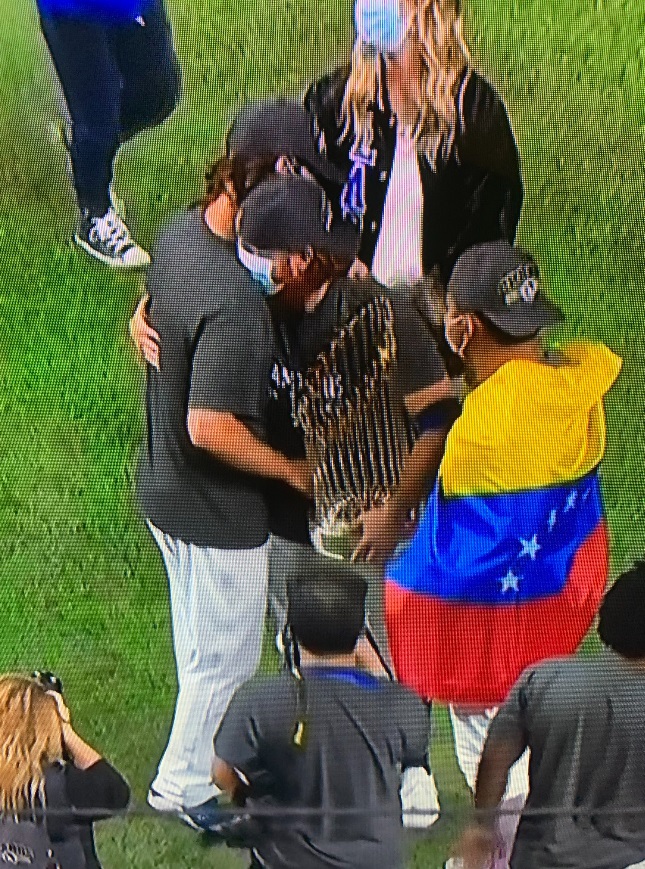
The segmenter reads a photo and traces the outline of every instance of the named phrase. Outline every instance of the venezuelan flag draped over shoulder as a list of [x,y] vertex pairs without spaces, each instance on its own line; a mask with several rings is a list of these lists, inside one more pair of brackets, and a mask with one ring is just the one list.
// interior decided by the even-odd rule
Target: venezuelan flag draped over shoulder
[[518,675],[533,662],[573,652],[588,630],[602,597],[607,578],[609,543],[598,478],[598,466],[605,452],[606,430],[602,399],[619,374],[622,361],[603,345],[577,344],[564,350],[565,363],[557,366],[517,360],[505,364],[466,398],[462,414],[449,434],[438,481],[422,514],[415,536],[402,554],[388,565],[386,573],[386,618],[392,655],[399,679],[426,698],[476,706],[501,704]]

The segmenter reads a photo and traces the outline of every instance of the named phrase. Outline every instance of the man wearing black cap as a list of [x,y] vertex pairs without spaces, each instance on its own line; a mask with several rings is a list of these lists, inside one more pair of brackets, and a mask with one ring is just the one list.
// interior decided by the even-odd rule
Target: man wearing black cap
[[239,804],[273,810],[261,818],[251,843],[254,869],[283,869],[287,867],[336,867],[401,869],[404,864],[399,790],[402,771],[427,763],[427,713],[421,701],[401,685],[369,675],[357,667],[355,648],[365,620],[366,583],[350,566],[319,558],[313,571],[307,562],[302,573],[288,576],[288,622],[300,649],[299,679],[287,671],[275,677],[254,679],[237,690],[215,738],[214,779]]
[[[295,456],[305,455],[303,432],[293,421],[294,394],[303,375],[352,318],[370,307],[377,298],[386,297],[392,305],[398,362],[398,385],[418,432],[415,460],[424,459],[423,478],[428,488],[440,462],[445,437],[459,410],[454,397],[442,394],[442,399],[429,408],[428,393],[446,381],[446,369],[429,322],[407,288],[386,288],[370,278],[357,281],[346,278],[346,267],[355,257],[357,238],[352,225],[335,220],[325,193],[318,185],[293,176],[264,181],[246,197],[238,217],[238,256],[270,295],[269,303],[282,336],[285,355],[284,374],[275,385],[275,429],[290,433],[290,448]],[[436,818],[437,798],[433,779],[419,770],[409,770],[402,795],[406,808],[427,809],[427,814],[408,817],[409,826],[429,826]],[[369,615],[376,639],[383,653],[388,654],[382,616],[382,576],[370,570]],[[306,520],[306,511],[285,493],[271,505],[274,527],[281,513],[291,526],[298,516]],[[422,395],[427,398],[418,408],[407,403]],[[371,452],[366,459],[376,468],[376,456]],[[273,594],[279,596],[279,588],[274,583]],[[332,380],[340,372],[331,371]],[[368,651],[363,643],[361,652]]]
[[[293,394],[298,378],[311,366],[344,324],[375,297],[387,297],[393,304],[400,386],[407,403],[445,380],[446,370],[429,323],[406,289],[386,288],[370,278],[358,281],[346,278],[346,269],[356,253],[357,237],[353,225],[335,219],[323,188],[298,177],[276,177],[259,184],[244,201],[237,221],[239,258],[263,287],[283,340],[285,360],[284,375],[276,381],[276,426],[283,425],[291,432],[290,448],[298,455],[305,455],[302,433],[292,420]],[[420,436],[418,450],[437,469],[446,434],[457,413],[456,400],[448,397],[436,405],[432,413],[423,413],[427,408],[414,406]],[[286,502],[278,499],[275,510],[285,509]]]
[[[391,651],[398,677],[425,697],[449,703],[459,765],[472,790],[487,728],[520,672],[530,663],[574,651],[591,624],[607,578],[608,543],[596,473],[607,441],[603,399],[619,373],[621,361],[604,346],[582,342],[566,346],[556,355],[544,349],[541,331],[562,321],[561,311],[542,294],[538,266],[530,255],[502,240],[473,247],[459,257],[448,285],[444,335],[454,352],[462,359],[469,389],[460,416],[448,436],[436,485],[422,511],[416,532],[406,548],[386,565],[386,620]],[[527,789],[526,756],[511,769],[504,807],[508,812],[520,809]],[[507,814],[499,817],[499,848],[493,866],[507,867],[517,816]],[[549,576],[549,588],[539,584]]]
[[478,821],[466,830],[458,847],[466,869],[479,869],[487,864],[494,846],[494,811],[499,805],[510,767],[527,747],[531,753],[531,782],[525,814],[520,823],[511,862],[512,869],[642,869],[645,865],[645,660],[645,562],[640,562],[617,579],[601,605],[598,633],[605,647],[598,656],[560,658],[526,669],[490,727],[476,779],[475,806],[483,811]]

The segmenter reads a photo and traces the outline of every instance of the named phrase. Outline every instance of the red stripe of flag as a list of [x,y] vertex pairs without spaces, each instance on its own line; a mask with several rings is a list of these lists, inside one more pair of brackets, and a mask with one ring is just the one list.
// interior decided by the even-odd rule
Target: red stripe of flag
[[558,595],[513,606],[475,605],[454,603],[404,590],[390,580],[386,581],[385,606],[390,648],[398,678],[424,698],[473,706],[493,706],[503,702],[516,679],[526,667],[541,660],[573,653],[586,634],[598,609],[607,579],[609,555],[609,537],[606,521],[602,520],[576,553],[566,584]]

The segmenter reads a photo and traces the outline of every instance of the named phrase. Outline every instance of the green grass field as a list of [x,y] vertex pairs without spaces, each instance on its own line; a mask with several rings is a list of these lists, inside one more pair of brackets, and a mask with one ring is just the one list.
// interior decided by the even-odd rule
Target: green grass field
[[[77,727],[115,762],[133,785],[134,806],[143,812],[145,794],[166,739],[176,689],[165,576],[159,556],[136,511],[131,494],[133,458],[143,430],[142,373],[128,344],[126,323],[140,289],[140,278],[110,273],[73,249],[69,241],[76,216],[62,148],[52,137],[50,125],[59,118],[59,100],[32,4],[0,0],[0,614],[0,670],[48,668],[62,674]],[[552,293],[570,316],[566,332],[603,340],[624,358],[624,372],[608,399],[609,442],[602,480],[613,538],[613,573],[645,551],[644,398],[645,339],[643,202],[645,197],[645,13],[639,0],[499,0],[495,3],[466,2],[467,31],[476,66],[488,75],[506,97],[523,159],[526,198],[518,239],[537,254]],[[124,196],[138,239],[149,246],[163,218],[199,193],[204,165],[219,153],[223,133],[234,109],[251,96],[285,90],[293,93],[348,53],[351,15],[350,0],[320,4],[307,0],[169,0],[185,81],[183,102],[169,123],[124,148],[117,164],[117,190]],[[244,867],[241,857],[225,850],[205,850],[191,831],[149,816],[103,824],[97,838],[104,867]],[[467,800],[452,754],[447,717],[438,711],[432,754],[446,810],[456,809]],[[411,866],[440,867],[455,823],[443,819],[428,840],[416,844]]]

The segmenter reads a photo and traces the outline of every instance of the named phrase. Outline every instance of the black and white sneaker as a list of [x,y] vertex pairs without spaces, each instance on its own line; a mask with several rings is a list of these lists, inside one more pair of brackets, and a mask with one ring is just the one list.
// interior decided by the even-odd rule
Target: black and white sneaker
[[135,243],[126,224],[112,207],[101,217],[93,217],[85,213],[81,215],[78,229],[74,236],[75,242],[93,257],[110,266],[120,268],[137,268],[147,266],[151,263],[149,254],[145,250]]

